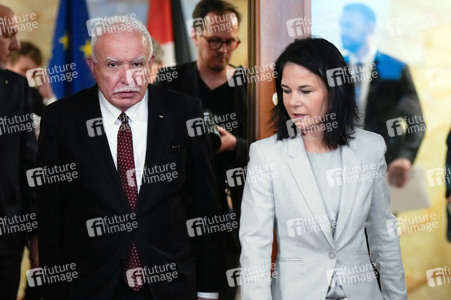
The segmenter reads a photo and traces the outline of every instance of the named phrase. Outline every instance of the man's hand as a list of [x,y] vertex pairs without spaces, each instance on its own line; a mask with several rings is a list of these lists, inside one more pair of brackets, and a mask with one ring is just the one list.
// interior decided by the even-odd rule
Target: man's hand
[[237,142],[237,138],[222,127],[218,126],[217,125],[217,129],[220,135],[221,139],[221,145],[218,151],[218,153],[220,153],[226,151],[231,151],[235,149]]
[[38,235],[36,234],[31,238],[29,252],[30,250],[30,264],[32,269],[39,267],[38,245]]
[[397,187],[403,187],[407,181],[408,179],[408,173],[412,166],[411,161],[405,158],[398,158],[391,162],[388,166],[388,172],[387,170],[389,183],[396,186]]

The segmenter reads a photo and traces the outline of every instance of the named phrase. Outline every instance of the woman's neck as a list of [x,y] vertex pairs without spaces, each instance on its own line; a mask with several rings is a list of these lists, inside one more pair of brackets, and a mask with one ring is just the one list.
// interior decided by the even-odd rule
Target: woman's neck
[[313,133],[304,133],[302,136],[305,148],[307,152],[316,153],[324,153],[329,152],[333,149],[331,149],[323,143],[324,133],[325,132],[315,132]]

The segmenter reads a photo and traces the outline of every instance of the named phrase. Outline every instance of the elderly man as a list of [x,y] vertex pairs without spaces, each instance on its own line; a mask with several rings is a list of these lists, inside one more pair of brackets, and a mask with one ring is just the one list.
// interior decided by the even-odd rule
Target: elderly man
[[219,236],[210,232],[199,232],[198,222],[214,219],[219,207],[217,189],[213,178],[212,161],[208,140],[205,136],[189,137],[187,121],[202,117],[200,100],[148,85],[145,76],[154,60],[150,35],[142,24],[136,21],[112,19],[98,25],[91,41],[93,55],[86,60],[98,85],[56,102],[45,108],[42,120],[38,156],[39,173],[34,175],[38,180],[38,218],[40,222],[40,259],[42,272],[30,276],[33,280],[42,279],[46,298],[51,299],[153,299],[157,300],[178,299],[217,299],[221,260]]
[[[15,15],[8,7],[0,5],[0,17],[3,22],[0,26],[0,290],[1,298],[7,300],[16,299],[20,278],[20,266],[25,243],[29,241],[37,225],[36,216],[34,208],[34,196],[26,181],[26,170],[34,167],[36,151],[36,141],[34,135],[32,116],[31,92],[25,78],[13,72],[4,69],[13,51],[20,48],[20,44],[16,38],[17,30]],[[37,262],[36,239],[32,239],[35,246],[31,248],[32,260],[32,265],[36,266]]]

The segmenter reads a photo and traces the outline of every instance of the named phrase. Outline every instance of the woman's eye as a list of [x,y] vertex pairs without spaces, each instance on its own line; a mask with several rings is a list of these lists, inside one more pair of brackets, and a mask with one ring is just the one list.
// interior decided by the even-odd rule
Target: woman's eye
[[284,89],[282,90],[284,94],[288,94],[291,92],[288,90]]
[[300,91],[304,94],[308,94],[312,92],[309,90],[302,90]]

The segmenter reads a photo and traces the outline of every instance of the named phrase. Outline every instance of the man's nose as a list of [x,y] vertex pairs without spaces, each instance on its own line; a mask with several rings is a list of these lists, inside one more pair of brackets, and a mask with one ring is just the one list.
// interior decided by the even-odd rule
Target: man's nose
[[227,51],[227,47],[226,43],[222,43],[221,46],[216,50],[219,52],[223,53]]
[[134,83],[130,81],[134,81],[133,76],[132,69],[131,69],[129,64],[128,63],[124,63],[122,66],[120,73],[120,79],[121,83],[129,85],[133,85]]
[[16,35],[14,35],[11,40],[10,46],[9,49],[10,51],[14,51],[19,50],[21,45],[20,44],[19,40],[18,40]]

